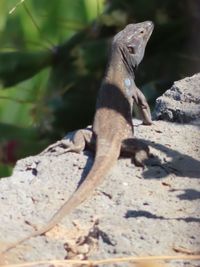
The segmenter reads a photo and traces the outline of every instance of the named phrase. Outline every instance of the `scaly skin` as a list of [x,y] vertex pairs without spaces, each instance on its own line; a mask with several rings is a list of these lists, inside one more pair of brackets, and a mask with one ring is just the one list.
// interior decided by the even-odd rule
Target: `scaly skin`
[[[93,193],[94,189],[100,184],[107,173],[116,162],[121,152],[134,156],[138,152],[146,155],[148,152],[148,148],[133,138],[132,111],[134,101],[140,108],[143,118],[145,124],[151,124],[151,119],[150,110],[145,98],[141,91],[136,86],[134,80],[134,71],[141,61],[143,57],[146,45],[149,39],[153,29],[153,23],[149,21],[140,23],[130,24],[113,38],[107,70],[99,92],[93,126],[92,130],[88,129],[79,130],[75,135],[72,143],[68,146],[67,151],[81,152],[85,148],[85,144],[89,144],[95,140],[96,148],[94,163],[89,173],[84,181],[69,199],[55,214],[47,225],[21,240],[11,245],[4,250],[2,254],[31,238],[45,233],[51,229],[64,217],[71,212]],[[137,162],[143,165],[141,161],[138,156]]]

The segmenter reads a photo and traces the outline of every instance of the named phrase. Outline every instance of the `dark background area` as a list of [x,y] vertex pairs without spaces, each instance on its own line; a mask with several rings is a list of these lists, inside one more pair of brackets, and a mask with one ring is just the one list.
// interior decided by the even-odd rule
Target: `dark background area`
[[[154,22],[155,28],[147,47],[145,56],[136,73],[136,82],[146,96],[152,109],[156,98],[172,85],[174,81],[199,72],[200,58],[200,2],[196,0],[167,0],[163,1],[155,0],[87,0],[67,1],[27,0],[16,6],[19,1],[1,1],[0,8],[1,21],[0,26],[0,80],[1,84],[0,93],[0,177],[9,175],[16,160],[22,157],[37,153],[50,143],[64,136],[68,131],[84,127],[92,123],[95,107],[96,95],[105,71],[108,55],[110,39],[127,24],[150,20]],[[10,15],[9,12],[13,7],[17,7]]]

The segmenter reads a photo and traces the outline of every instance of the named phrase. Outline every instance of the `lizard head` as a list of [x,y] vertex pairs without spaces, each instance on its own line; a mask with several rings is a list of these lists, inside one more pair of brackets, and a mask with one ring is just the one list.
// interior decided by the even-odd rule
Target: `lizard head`
[[154,26],[153,22],[149,21],[139,23],[127,25],[124,29],[114,36],[112,44],[113,49],[117,50],[121,53],[123,62],[125,64],[129,71],[134,72],[134,70],[139,64],[143,58],[145,50],[146,45],[150,37],[153,30]]

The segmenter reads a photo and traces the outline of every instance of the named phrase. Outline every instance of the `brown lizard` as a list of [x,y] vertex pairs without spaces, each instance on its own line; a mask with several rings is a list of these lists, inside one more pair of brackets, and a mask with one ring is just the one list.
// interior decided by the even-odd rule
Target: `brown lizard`
[[55,226],[62,218],[71,212],[87,198],[102,181],[105,176],[117,160],[121,152],[136,157],[138,163],[142,163],[136,153],[142,151],[148,153],[148,147],[133,138],[132,109],[134,101],[138,105],[141,111],[143,118],[144,124],[151,124],[151,119],[150,110],[146,100],[143,94],[136,86],[134,80],[134,73],[136,68],[143,58],[146,45],[153,30],[153,24],[150,20],[140,23],[128,25],[114,37],[111,46],[110,57],[105,76],[100,89],[97,102],[96,111],[93,124],[92,129],[83,129],[76,132],[73,140],[70,146],[68,146],[67,151],[80,152],[84,150],[86,145],[89,145],[95,141],[96,152],[93,166],[83,182],[69,199],[55,214],[47,225],[19,241],[7,247],[2,253],[3,254],[28,239],[45,233]]

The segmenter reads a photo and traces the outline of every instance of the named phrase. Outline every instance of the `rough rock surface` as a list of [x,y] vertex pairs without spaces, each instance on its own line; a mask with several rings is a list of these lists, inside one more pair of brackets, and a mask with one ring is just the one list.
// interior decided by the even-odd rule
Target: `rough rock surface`
[[[33,238],[25,242],[0,258],[0,263],[20,263],[30,261],[61,259],[87,258],[92,259],[103,259],[111,257],[153,255],[182,255],[200,253],[200,124],[179,124],[162,121],[155,121],[154,125],[150,126],[139,125],[135,127],[135,136],[142,139],[149,145],[152,156],[148,161],[145,169],[134,166],[129,159],[121,158],[106,177],[103,183],[90,198],[73,212],[65,217],[57,226],[45,235]],[[44,152],[36,156],[28,157],[17,162],[12,177],[0,179],[0,250],[27,235],[48,222],[51,217],[74,191],[91,167],[93,160],[92,153],[88,151],[82,154],[66,153],[63,148],[56,152]],[[186,261],[172,262],[169,266],[200,266],[200,261]],[[121,266],[127,266],[124,262]]]
[[154,118],[157,119],[163,120],[183,123],[187,123],[195,120],[200,118],[200,73],[192,76],[193,77],[188,77],[179,81],[175,82],[173,86],[168,90],[160,97],[156,101],[155,111]]

